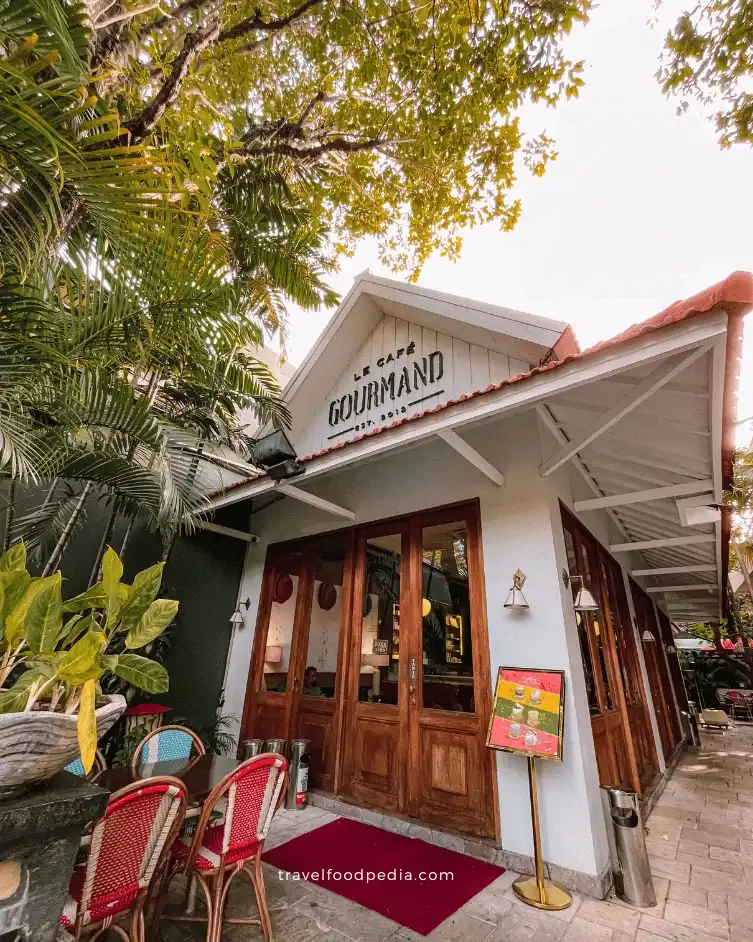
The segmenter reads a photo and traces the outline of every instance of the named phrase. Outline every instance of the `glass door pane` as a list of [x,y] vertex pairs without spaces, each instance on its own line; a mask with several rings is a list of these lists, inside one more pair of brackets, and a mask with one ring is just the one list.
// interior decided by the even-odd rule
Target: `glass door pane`
[[284,694],[288,690],[294,623],[303,566],[303,553],[293,551],[274,561],[271,577],[271,590],[272,598],[266,638],[261,689],[268,692]]
[[358,694],[358,700],[397,705],[399,695],[399,681],[401,616],[400,605],[402,533],[395,533],[367,538],[365,545],[364,578],[361,618],[361,637]]
[[466,523],[461,520],[422,528],[422,663],[423,708],[475,713],[470,596]]
[[314,567],[313,597],[311,606],[302,693],[305,696],[333,699],[335,695],[336,685],[341,616],[343,604],[343,583],[347,546],[346,538],[342,537],[318,547],[313,563]]

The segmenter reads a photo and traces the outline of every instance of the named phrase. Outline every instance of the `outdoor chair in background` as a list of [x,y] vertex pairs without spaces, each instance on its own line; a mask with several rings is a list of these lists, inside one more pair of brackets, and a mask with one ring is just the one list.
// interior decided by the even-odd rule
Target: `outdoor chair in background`
[[65,771],[81,777],[86,777],[94,781],[98,775],[107,768],[106,760],[101,752],[98,749],[95,754],[94,764],[88,776],[85,775],[83,763],[80,756],[74,760],[65,767]]
[[[212,791],[205,802],[192,840],[181,836],[175,842],[172,853],[173,863],[159,892],[157,919],[172,876],[183,872],[190,882],[194,878],[202,889],[207,909],[206,916],[182,914],[167,916],[170,920],[207,923],[206,942],[220,942],[223,924],[259,925],[264,938],[271,942],[272,930],[261,866],[261,858],[264,842],[273,817],[282,799],[287,775],[287,760],[279,754],[268,753],[251,758],[227,775]],[[224,913],[230,882],[242,872],[253,884],[258,908],[258,917],[225,917]],[[212,815],[216,807],[225,798],[227,803],[224,818],[219,824],[212,824]]]
[[182,825],[186,806],[186,792],[182,783],[173,777],[157,777],[131,784],[111,796],[104,815],[94,827],[85,863],[74,871],[60,924],[77,940],[85,937],[94,939],[108,929],[127,942],[145,942],[144,910],[152,881],[161,882],[170,848]]
[[187,759],[194,755],[204,755],[206,750],[201,740],[196,733],[185,727],[178,725],[167,725],[155,729],[144,738],[135,751],[131,765],[132,772],[136,775],[143,766],[166,761]]
[[734,728],[734,724],[723,710],[719,709],[707,709],[701,711],[699,718],[700,725],[705,728],[713,727],[725,730],[728,728]]

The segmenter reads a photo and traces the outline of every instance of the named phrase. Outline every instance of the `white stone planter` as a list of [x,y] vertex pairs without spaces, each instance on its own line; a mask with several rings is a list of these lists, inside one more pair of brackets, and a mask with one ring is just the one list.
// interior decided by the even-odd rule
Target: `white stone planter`
[[[42,782],[56,774],[79,755],[77,735],[77,716],[33,710],[28,712],[0,714],[0,798],[20,792],[34,783]],[[124,711],[127,705],[125,698],[119,695],[113,695],[102,698],[107,701],[96,709],[98,739],[109,729]]]

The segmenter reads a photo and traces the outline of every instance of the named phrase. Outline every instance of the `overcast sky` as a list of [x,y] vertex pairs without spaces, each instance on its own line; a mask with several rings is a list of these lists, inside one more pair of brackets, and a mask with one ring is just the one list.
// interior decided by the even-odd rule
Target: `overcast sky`
[[[608,0],[566,41],[569,58],[586,60],[585,85],[580,97],[554,110],[530,107],[524,114],[524,127],[533,134],[543,130],[555,138],[559,156],[540,180],[523,171],[515,189],[523,204],[523,216],[513,233],[503,233],[491,225],[467,232],[461,259],[455,263],[436,257],[426,265],[418,282],[422,285],[570,322],[583,346],[588,346],[741,269],[753,269],[753,239],[749,223],[753,215],[753,147],[719,150],[712,125],[697,108],[677,118],[677,101],[665,99],[654,77],[665,29],[681,2],[665,0],[660,28],[647,26],[654,0]],[[317,314],[293,312],[288,359],[298,365],[331,315],[331,311]],[[373,273],[395,276],[379,264],[375,243],[366,241],[331,280],[344,295],[356,274],[368,267]],[[753,415],[753,315],[748,319],[740,395],[740,418]],[[750,441],[749,424],[740,429],[739,441]]]

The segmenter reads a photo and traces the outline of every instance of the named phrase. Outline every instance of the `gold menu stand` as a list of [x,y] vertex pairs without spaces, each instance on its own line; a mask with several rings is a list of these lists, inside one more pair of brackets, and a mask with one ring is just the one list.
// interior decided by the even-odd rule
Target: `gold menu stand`
[[563,910],[571,905],[573,899],[565,890],[544,878],[544,867],[541,843],[535,763],[534,756],[528,755],[528,762],[535,868],[535,876],[531,877],[521,878],[513,884],[513,889],[518,898],[530,905],[543,910]]

